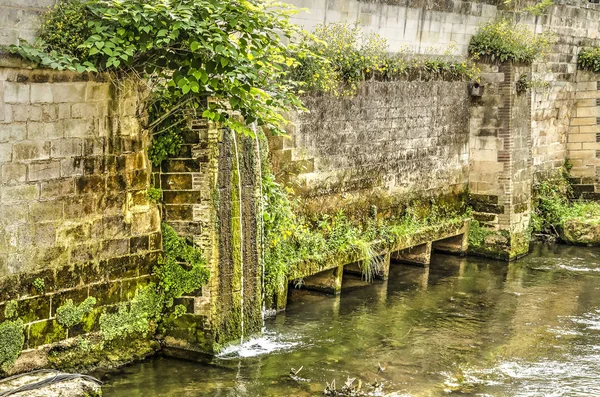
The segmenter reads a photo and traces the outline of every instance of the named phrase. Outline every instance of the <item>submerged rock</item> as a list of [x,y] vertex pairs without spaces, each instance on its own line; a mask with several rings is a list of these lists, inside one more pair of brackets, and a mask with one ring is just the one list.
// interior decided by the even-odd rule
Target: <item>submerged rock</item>
[[593,246],[600,246],[600,219],[596,218],[585,219],[573,218],[574,219],[569,219],[563,222],[563,224],[559,229],[560,238],[564,241],[568,243]]
[[41,370],[0,380],[0,396],[9,395],[13,397],[99,397],[102,395],[100,382],[93,378],[85,375],[63,373],[58,371],[50,370]]

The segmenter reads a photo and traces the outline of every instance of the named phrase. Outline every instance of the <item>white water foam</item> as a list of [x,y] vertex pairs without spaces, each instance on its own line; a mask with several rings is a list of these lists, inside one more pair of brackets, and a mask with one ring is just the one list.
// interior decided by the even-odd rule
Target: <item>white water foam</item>
[[289,351],[301,345],[300,341],[290,340],[285,340],[278,335],[273,333],[269,333],[258,337],[249,339],[241,344],[230,345],[215,357],[222,359],[229,359],[255,357],[276,352]]

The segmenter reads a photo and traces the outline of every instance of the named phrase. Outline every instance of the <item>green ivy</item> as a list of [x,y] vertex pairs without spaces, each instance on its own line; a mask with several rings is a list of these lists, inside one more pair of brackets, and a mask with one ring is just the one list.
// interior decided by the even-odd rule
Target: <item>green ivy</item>
[[594,48],[581,49],[578,56],[577,62],[579,69],[584,70],[588,70],[596,73],[600,73],[600,47],[592,47]]
[[19,355],[23,347],[25,339],[23,320],[18,319],[13,321],[11,319],[0,324],[0,369],[6,372],[12,367]]
[[469,52],[474,59],[481,59],[488,60],[492,62],[502,62],[511,61],[519,63],[530,63],[546,54],[550,47],[550,41],[551,37],[549,33],[536,34],[530,31],[527,26],[520,24],[515,24],[507,19],[502,19],[480,26],[476,33],[471,39],[469,45]]
[[88,297],[83,302],[78,305],[74,304],[72,299],[67,299],[64,304],[57,308],[56,313],[56,321],[61,325],[68,329],[82,322],[85,315],[91,312],[97,302],[96,298],[92,297]]

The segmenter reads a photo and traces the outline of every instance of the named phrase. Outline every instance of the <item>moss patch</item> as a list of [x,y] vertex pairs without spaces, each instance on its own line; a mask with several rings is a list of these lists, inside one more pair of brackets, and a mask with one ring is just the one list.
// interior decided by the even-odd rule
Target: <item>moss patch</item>
[[10,369],[18,357],[23,347],[25,338],[23,322],[19,319],[14,321],[9,320],[0,324],[0,369],[5,372]]

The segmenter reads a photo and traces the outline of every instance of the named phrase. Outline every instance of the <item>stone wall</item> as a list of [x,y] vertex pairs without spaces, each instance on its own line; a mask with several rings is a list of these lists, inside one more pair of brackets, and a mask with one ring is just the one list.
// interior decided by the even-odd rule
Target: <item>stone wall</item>
[[[146,199],[146,193],[150,180],[150,168],[147,157],[148,136],[141,130],[136,114],[136,87],[126,84],[117,91],[104,75],[88,75],[40,70],[0,68],[0,303],[0,322],[3,317],[4,301],[19,300],[20,315],[26,324],[26,349],[65,339],[67,333],[54,320],[56,311],[68,298],[77,303],[92,295],[98,302],[96,308],[83,325],[70,332],[69,337],[97,329],[98,314],[103,307],[128,300],[138,285],[146,282],[161,249],[160,218],[157,207]],[[33,287],[35,279],[43,280],[43,289]]]
[[22,39],[32,42],[40,25],[40,14],[47,10],[56,3],[56,0],[0,0],[0,46],[5,45],[16,44]]
[[466,55],[469,40],[479,24],[489,20],[497,15],[497,6],[488,2],[474,2],[457,0],[424,2],[415,0],[397,1],[328,0],[286,0],[286,2],[300,8],[304,8],[309,11],[302,11],[293,17],[292,21],[299,24],[311,32],[317,24],[344,21],[351,23],[358,23],[364,30],[376,32],[388,39],[391,51],[407,50],[419,54],[426,54],[434,52],[444,53],[450,45],[455,47],[457,55]]
[[445,81],[400,81],[387,83],[371,82],[363,84],[356,96],[346,97],[313,96],[302,98],[310,113],[293,115],[294,125],[288,131],[292,139],[276,138],[270,140],[274,171],[279,178],[294,177],[293,186],[301,197],[306,210],[310,212],[337,211],[340,207],[349,211],[355,203],[364,211],[374,204],[381,210],[413,194],[422,197],[461,193],[466,191],[468,180],[468,111],[470,100],[466,83]]
[[[436,1],[419,2],[410,0],[399,2],[382,0],[374,1],[352,0],[287,0],[290,4],[308,9],[294,16],[294,21],[302,25],[308,30],[313,30],[316,24],[343,21],[359,24],[364,30],[377,32],[388,40],[391,51],[407,50],[419,54],[440,54],[452,46],[456,49],[455,55],[467,56],[467,49],[470,38],[476,31],[477,25],[501,16],[515,17],[536,32],[549,31],[555,35],[554,43],[547,58],[533,65],[533,78],[550,83],[547,87],[534,90],[532,101],[532,156],[535,178],[540,179],[551,177],[563,166],[567,156],[567,135],[577,87],[575,83],[576,57],[581,46],[599,45],[600,17],[600,5],[584,0],[560,0],[548,8],[544,16],[533,16],[508,10],[503,2],[472,2],[456,0],[442,2]],[[536,3],[527,0],[510,2],[510,7],[517,9]]]

